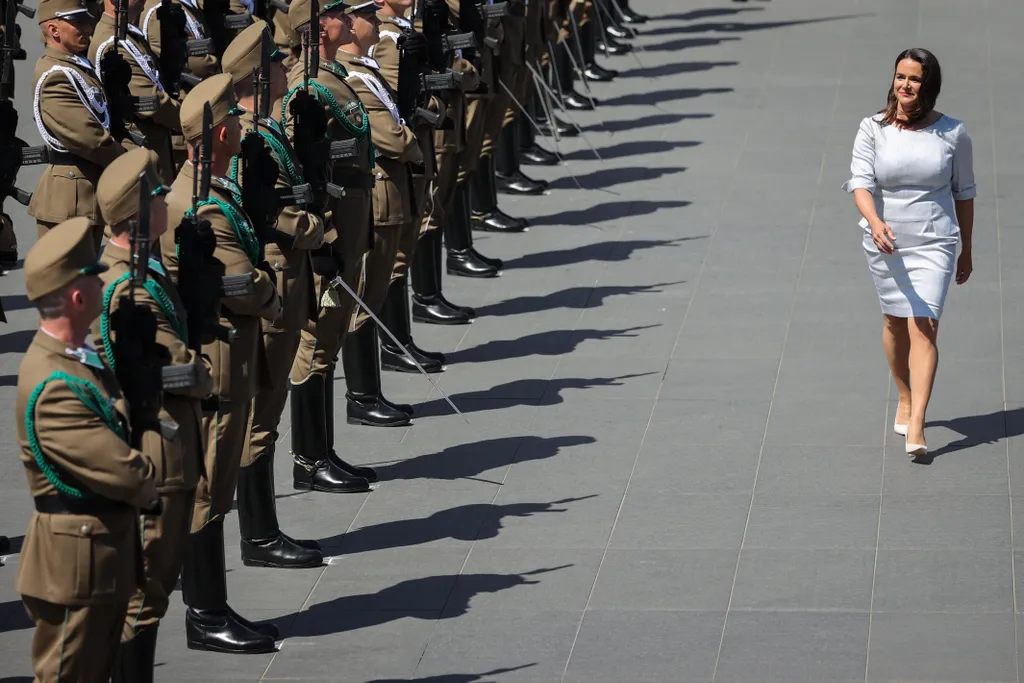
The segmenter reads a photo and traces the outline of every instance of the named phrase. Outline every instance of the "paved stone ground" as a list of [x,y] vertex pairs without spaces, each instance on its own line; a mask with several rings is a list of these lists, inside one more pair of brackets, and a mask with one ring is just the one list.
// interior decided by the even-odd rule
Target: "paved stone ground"
[[[596,90],[605,107],[580,119],[604,164],[580,140],[562,147],[583,191],[560,169],[536,171],[555,182],[551,197],[502,201],[505,208],[535,221],[526,235],[477,238],[482,252],[507,259],[505,277],[490,282],[447,281],[451,299],[479,306],[480,320],[465,328],[416,327],[421,345],[453,351],[440,384],[469,416],[467,425],[419,377],[386,376],[389,397],[417,401],[421,415],[408,430],[338,429],[346,457],[378,466],[384,483],[366,497],[291,492],[287,457],[278,458],[279,506],[285,529],[294,535],[321,538],[333,559],[322,569],[291,572],[242,568],[233,541],[228,553],[231,602],[250,617],[273,618],[286,635],[279,654],[254,658],[187,652],[177,598],[160,636],[158,681],[257,680],[618,683],[631,682],[1018,681],[1014,495],[1024,476],[1024,327],[1020,315],[1023,290],[1024,136],[1019,130],[1024,4],[1016,0],[788,0],[740,5],[722,0],[633,0],[639,8],[662,17],[643,29],[641,65],[626,56],[610,60],[623,77]],[[965,120],[974,138],[979,189],[975,276],[951,292],[941,337],[943,357],[927,435],[937,456],[930,466],[910,464],[888,428],[896,404],[879,345],[879,312],[860,248],[853,201],[841,191],[858,120],[881,106],[895,54],[916,43],[936,50],[947,73],[940,109]],[[18,362],[34,319],[16,272],[0,281],[11,322],[0,342],[0,400],[10,416]],[[0,572],[0,674],[26,681],[30,635],[12,587],[16,556]],[[0,532],[19,537],[30,510],[8,420],[1,421]],[[26,65],[21,65],[19,92],[29,91]],[[32,224],[22,224],[24,247],[31,242]]]

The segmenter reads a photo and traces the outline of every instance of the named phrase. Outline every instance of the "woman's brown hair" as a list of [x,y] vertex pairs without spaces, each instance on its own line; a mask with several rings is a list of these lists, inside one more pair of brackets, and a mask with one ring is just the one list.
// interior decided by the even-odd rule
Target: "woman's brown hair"
[[[942,76],[940,64],[934,54],[924,48],[911,48],[900,53],[895,62],[894,69],[894,77],[900,63],[907,58],[921,64],[923,76],[918,96],[918,107],[913,111],[907,112],[908,120],[904,123],[911,126],[923,119],[933,111],[941,90]],[[894,78],[890,80],[886,107],[878,113],[883,114],[881,125],[892,125],[897,121],[898,103],[893,84]]]

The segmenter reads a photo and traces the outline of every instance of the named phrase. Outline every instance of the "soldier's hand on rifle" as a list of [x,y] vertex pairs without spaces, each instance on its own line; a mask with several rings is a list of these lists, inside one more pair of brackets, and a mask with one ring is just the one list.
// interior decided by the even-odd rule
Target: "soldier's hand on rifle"
[[418,71],[426,68],[429,60],[429,47],[426,35],[406,29],[398,39],[398,43],[401,53],[399,69],[408,68],[412,71]]

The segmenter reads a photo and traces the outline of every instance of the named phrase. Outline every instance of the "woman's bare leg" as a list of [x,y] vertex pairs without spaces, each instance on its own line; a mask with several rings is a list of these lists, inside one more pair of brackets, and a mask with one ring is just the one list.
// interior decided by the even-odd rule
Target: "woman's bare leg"
[[912,399],[910,363],[911,341],[908,325],[908,319],[893,316],[885,315],[883,322],[882,342],[894,382],[898,390],[899,400],[895,422],[899,424],[907,424],[910,420],[913,403]]
[[914,318],[909,321],[908,328],[911,343],[910,358],[911,389],[912,405],[907,436],[907,443],[926,445],[924,431],[926,412],[933,386],[938,363],[937,339],[938,321],[930,318]]

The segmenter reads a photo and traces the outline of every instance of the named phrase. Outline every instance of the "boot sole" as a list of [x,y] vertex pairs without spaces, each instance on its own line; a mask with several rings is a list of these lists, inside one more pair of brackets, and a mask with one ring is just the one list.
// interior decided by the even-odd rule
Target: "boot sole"
[[229,654],[239,654],[243,655],[256,654],[264,654],[278,652],[277,645],[273,643],[268,647],[242,650],[227,648],[201,643],[196,643],[189,641],[186,647],[191,650],[205,651]]
[[319,494],[365,494],[370,493],[370,486],[355,488],[326,488],[322,486],[314,486],[310,484],[297,481],[292,481],[292,487],[296,490],[312,490]]
[[313,568],[323,566],[323,559],[315,563],[309,562],[303,563],[285,564],[246,559],[242,558],[243,565],[251,567],[261,567],[287,569],[298,569]]
[[501,276],[501,270],[493,273],[468,273],[450,269],[446,269],[447,274],[450,275],[460,277],[467,277],[477,279],[489,279],[499,277]]
[[413,315],[411,319],[415,322],[431,324],[451,326],[472,324],[474,318],[468,318],[464,320],[444,320],[432,318],[421,317]]
[[390,422],[377,422],[366,420],[359,418],[347,417],[346,420],[348,424],[355,425],[359,425],[377,427],[398,427],[407,426],[410,424],[410,420]]

